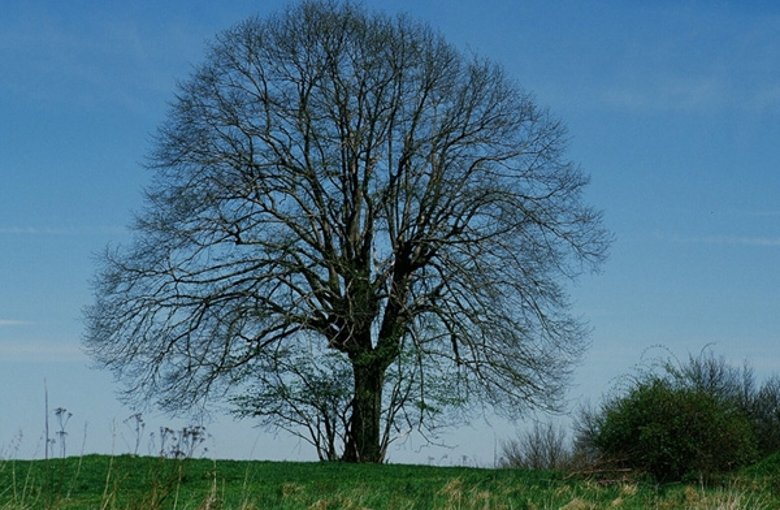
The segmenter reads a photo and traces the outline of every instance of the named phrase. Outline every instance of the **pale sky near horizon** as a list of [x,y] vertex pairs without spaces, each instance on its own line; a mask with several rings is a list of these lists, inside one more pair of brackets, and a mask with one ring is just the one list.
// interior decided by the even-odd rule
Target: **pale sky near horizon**
[[[586,201],[603,211],[616,240],[600,274],[582,277],[570,286],[574,312],[589,321],[591,346],[576,371],[569,397],[571,409],[585,401],[597,402],[619,376],[664,347],[681,358],[708,345],[734,363],[747,360],[762,378],[780,370],[780,3],[741,1],[658,1],[364,0],[364,6],[390,13],[405,12],[432,25],[457,47],[501,62],[509,74],[569,127],[569,154],[592,178]],[[108,244],[128,241],[133,212],[143,208],[142,189],[151,176],[141,167],[153,133],[164,117],[176,87],[203,59],[207,42],[220,31],[249,16],[276,12],[288,1],[104,1],[4,0],[0,17],[0,386],[0,456],[41,457],[44,414],[43,384],[47,380],[50,408],[64,407],[74,414],[68,426],[68,452],[127,453],[132,434],[122,421],[134,412],[115,401],[117,386],[107,372],[93,369],[81,349],[81,309],[91,301],[90,279],[96,268],[94,256]],[[390,450],[390,461],[492,464],[495,445],[512,434],[516,425],[476,416],[471,424],[444,433],[440,439],[452,448],[426,447],[415,437]],[[283,435],[273,436],[217,413],[208,427],[210,453],[220,458],[315,459],[312,449]],[[183,423],[149,411],[147,433],[163,425]]]

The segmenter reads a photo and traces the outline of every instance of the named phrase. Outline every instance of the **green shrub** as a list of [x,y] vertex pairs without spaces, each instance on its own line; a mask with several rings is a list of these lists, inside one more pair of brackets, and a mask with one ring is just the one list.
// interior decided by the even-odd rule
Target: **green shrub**
[[723,357],[716,357],[710,349],[705,348],[698,356],[689,356],[685,363],[668,359],[660,365],[662,377],[676,387],[682,387],[700,390],[720,400],[728,401],[742,411],[749,419],[758,442],[759,457],[763,458],[780,450],[780,378],[773,376],[759,385],[752,369],[748,364],[737,366],[730,365]]
[[763,458],[780,452],[780,378],[774,375],[762,385],[756,392],[752,393],[747,408],[747,413],[751,420],[758,442],[760,456]]
[[756,441],[750,421],[744,412],[727,400],[720,399],[708,392],[693,388],[676,386],[660,378],[652,378],[635,384],[625,396],[613,399],[604,404],[591,430],[590,442],[600,454],[624,467],[634,468],[648,473],[661,482],[676,481],[692,476],[704,478],[744,465],[756,458]]

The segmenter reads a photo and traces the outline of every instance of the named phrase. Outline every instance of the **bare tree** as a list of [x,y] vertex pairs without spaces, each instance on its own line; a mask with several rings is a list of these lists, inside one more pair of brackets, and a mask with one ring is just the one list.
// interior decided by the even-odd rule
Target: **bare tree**
[[[126,382],[130,398],[155,400],[164,408],[181,411],[197,401],[231,392],[247,395],[253,379],[262,386],[255,395],[268,396],[278,377],[289,378],[307,367],[280,361],[306,355],[293,351],[311,338],[351,368],[349,409],[332,410],[339,416],[348,410],[342,457],[351,461],[382,461],[389,435],[405,420],[425,420],[431,393],[445,387],[451,394],[439,403],[452,406],[476,401],[513,414],[529,406],[554,407],[571,366],[584,347],[584,327],[571,314],[561,280],[599,266],[609,242],[598,213],[582,203],[581,192],[589,179],[565,157],[565,128],[506,77],[501,67],[485,59],[464,57],[430,28],[406,19],[366,13],[350,3],[314,2],[301,3],[274,17],[250,19],[217,36],[205,63],[180,88],[150,159],[156,178],[147,191],[147,207],[135,224],[136,239],[128,249],[108,251],[96,282],[96,301],[88,310],[86,343],[94,358]],[[311,367],[325,360],[318,354]]]
[[352,378],[350,364],[338,352],[311,343],[308,347],[292,349],[286,348],[279,349],[274,355],[262,360],[263,365],[258,364],[253,372],[254,382],[247,392],[232,398],[238,416],[252,416],[260,419],[262,425],[272,428],[281,428],[303,439],[316,448],[320,460],[337,460],[344,449],[352,399]]
[[499,461],[499,467],[518,468],[536,470],[564,470],[572,467],[574,462],[574,455],[566,437],[566,433],[562,427],[556,426],[551,422],[543,423],[535,421],[533,427],[515,439],[511,439],[503,443],[501,447],[502,455]]

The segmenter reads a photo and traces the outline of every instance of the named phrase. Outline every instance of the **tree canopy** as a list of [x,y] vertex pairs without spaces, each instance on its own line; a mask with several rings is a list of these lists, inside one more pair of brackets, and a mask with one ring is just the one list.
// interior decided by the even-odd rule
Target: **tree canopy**
[[[313,443],[324,432],[323,416],[331,416],[341,442],[334,454],[353,461],[380,461],[395,433],[429,424],[442,410],[478,402],[512,414],[530,406],[555,406],[570,368],[586,343],[585,327],[571,314],[563,282],[601,264],[610,240],[598,212],[582,202],[587,176],[565,156],[566,129],[490,60],[462,54],[429,27],[406,18],[370,13],[351,3],[306,1],[273,16],[247,19],[217,36],[204,62],[180,86],[167,118],[159,130],[148,165],[154,173],[131,245],[107,251],[95,283],[95,301],[87,311],[86,344],[95,360],[114,371],[132,399],[154,401],[167,410],[181,411],[210,398],[237,397],[244,414],[266,417],[279,426],[295,426],[296,408],[314,410],[309,423]],[[314,381],[339,409],[318,411],[317,391],[302,391],[310,397],[297,405],[292,392]],[[284,406],[276,408],[262,399],[276,394]]]

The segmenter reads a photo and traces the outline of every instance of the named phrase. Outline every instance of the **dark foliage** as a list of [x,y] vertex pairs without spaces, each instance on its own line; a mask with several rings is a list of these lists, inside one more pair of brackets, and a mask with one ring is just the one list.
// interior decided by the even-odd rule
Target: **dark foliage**
[[756,458],[755,437],[748,418],[735,406],[704,391],[674,386],[660,379],[638,384],[625,396],[614,400],[605,405],[597,433],[593,438],[593,444],[603,455],[623,466],[634,468],[648,473],[661,482],[680,480],[687,477],[709,478],[713,475],[744,465]]
[[743,465],[758,458],[764,458],[780,450],[780,379],[773,377],[761,384],[757,383],[753,370],[747,364],[735,367],[706,349],[682,362],[672,358],[657,361],[630,379],[628,384],[597,408],[584,410],[580,413],[575,444],[577,456],[598,467],[626,467],[646,471],[660,481],[678,480],[689,475],[705,478]]

